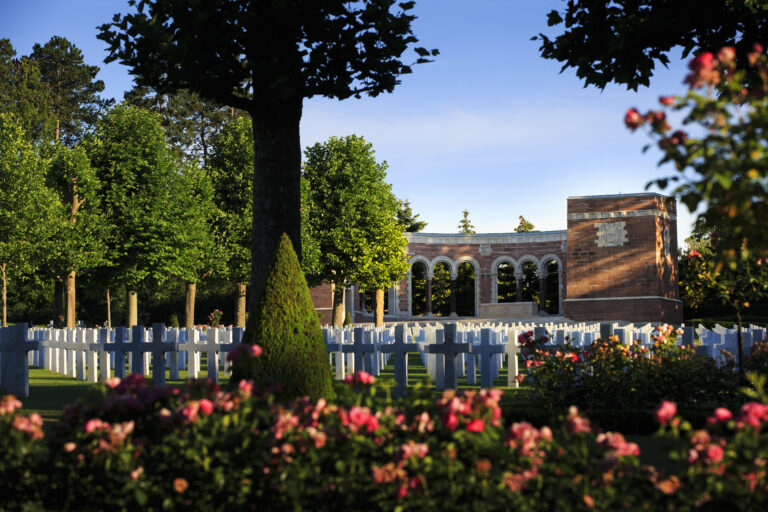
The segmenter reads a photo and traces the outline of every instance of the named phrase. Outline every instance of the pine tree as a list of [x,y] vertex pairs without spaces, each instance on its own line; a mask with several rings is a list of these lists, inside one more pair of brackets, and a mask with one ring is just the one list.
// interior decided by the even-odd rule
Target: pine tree
[[466,234],[476,234],[475,227],[471,222],[469,218],[469,213],[466,208],[463,212],[463,217],[460,221],[458,226],[459,230],[459,233]]
[[419,214],[414,214],[411,207],[409,200],[405,199],[402,203],[397,215],[398,222],[404,226],[406,232],[418,232],[423,230],[427,226],[427,222],[418,220]]
[[524,232],[530,232],[535,231],[535,226],[530,222],[524,218],[521,214],[519,217],[519,224],[514,231],[519,233]]

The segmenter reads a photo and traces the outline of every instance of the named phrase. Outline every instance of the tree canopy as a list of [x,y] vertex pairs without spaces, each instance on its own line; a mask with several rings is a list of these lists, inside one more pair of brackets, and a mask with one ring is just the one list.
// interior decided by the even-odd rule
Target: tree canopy
[[306,235],[318,249],[314,253],[318,258],[315,266],[303,266],[311,284],[331,281],[334,285],[334,324],[340,325],[343,320],[341,309],[344,289],[358,281],[364,289],[373,290],[386,287],[398,280],[407,272],[405,249],[407,242],[397,216],[400,204],[385,181],[387,164],[376,162],[371,144],[361,137],[353,136],[339,138],[333,137],[323,144],[318,143],[306,150],[303,176],[307,183],[305,205],[308,209]]
[[514,231],[519,233],[524,232],[531,232],[535,230],[534,224],[529,221],[521,214],[519,217],[519,223],[517,227],[516,227]]
[[586,84],[603,88],[610,82],[626,85],[628,89],[637,90],[638,86],[649,84],[657,63],[666,66],[669,62],[669,52],[676,47],[681,47],[685,56],[703,51],[716,51],[725,46],[734,46],[739,57],[745,57],[755,42],[768,42],[768,3],[764,0],[569,0],[562,10],[552,10],[548,15],[548,26],[562,28],[562,32],[553,37],[539,33],[541,56],[564,63],[562,69],[575,68],[577,76]]
[[6,293],[8,273],[12,272],[17,275],[21,273],[34,271],[40,264],[50,246],[50,238],[56,227],[57,214],[63,207],[56,196],[45,184],[45,163],[26,137],[20,125],[8,114],[0,114],[0,277],[2,281],[2,325],[6,326]]
[[[201,97],[248,112],[252,117],[254,137],[254,212],[252,258],[251,303],[260,293],[267,268],[283,232],[289,234],[297,253],[301,255],[300,198],[301,152],[299,130],[303,99],[319,95],[340,99],[391,92],[412,66],[401,58],[417,41],[410,28],[415,16],[409,13],[416,3],[391,0],[368,0],[352,3],[341,0],[303,0],[263,2],[214,0],[196,3],[193,10],[187,0],[145,0],[129,3],[134,12],[115,15],[111,23],[101,25],[99,37],[110,45],[107,62],[118,60],[129,67],[138,86],[148,86],[163,94],[185,89],[197,92]],[[415,47],[414,63],[426,62],[428,56],[438,53]]]

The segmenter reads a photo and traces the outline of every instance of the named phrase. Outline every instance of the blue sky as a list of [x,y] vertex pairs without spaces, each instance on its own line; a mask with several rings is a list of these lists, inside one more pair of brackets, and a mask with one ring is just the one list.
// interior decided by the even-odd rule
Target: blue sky
[[[642,192],[648,181],[675,173],[671,166],[657,167],[661,154],[654,146],[644,155],[640,149],[651,141],[645,133],[631,133],[622,124],[626,109],[633,106],[641,110],[657,106],[658,96],[684,92],[685,65],[675,53],[670,69],[658,68],[651,87],[634,93],[618,86],[584,88],[571,69],[559,74],[561,64],[539,58],[538,42],[529,39],[540,32],[555,35],[546,25],[546,13],[565,4],[562,0],[417,0],[414,31],[423,46],[441,50],[435,62],[415,67],[393,94],[342,102],[316,97],[305,102],[301,133],[303,146],[352,133],[363,136],[373,144],[378,159],[389,163],[388,178],[396,195],[410,200],[413,208],[428,224],[426,232],[454,232],[465,208],[478,232],[511,232],[522,214],[540,230],[566,229],[566,198],[570,196]],[[106,82],[105,96],[120,99],[132,82],[126,68],[117,63],[104,64],[105,44],[96,39],[97,26],[110,20],[114,13],[127,11],[126,0],[0,0],[0,37],[8,37],[19,54],[29,54],[34,43],[44,43],[54,35],[64,36],[82,49],[87,63],[102,67],[98,77]],[[679,243],[688,235],[693,217],[679,204]]]

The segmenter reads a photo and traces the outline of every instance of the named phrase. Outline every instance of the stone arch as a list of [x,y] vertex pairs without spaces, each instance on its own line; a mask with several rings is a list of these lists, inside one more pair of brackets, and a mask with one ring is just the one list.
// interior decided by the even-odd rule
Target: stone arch
[[431,280],[434,276],[434,266],[438,263],[445,263],[448,267],[450,275],[450,279],[455,279],[457,275],[457,266],[453,260],[446,256],[438,256],[431,260],[428,269],[428,276]]
[[408,263],[409,267],[409,274],[414,263],[421,262],[425,265],[427,272],[428,278],[431,273],[431,263],[429,259],[423,256],[419,255],[415,255],[409,259]]
[[[540,263],[539,259],[535,256],[528,254],[519,258],[515,270],[515,276],[518,284],[517,288],[518,292],[518,300],[524,302],[536,302],[539,296],[539,284],[538,280]],[[526,267],[530,270],[526,273]]]
[[490,269],[491,295],[491,303],[498,303],[498,267],[503,263],[510,263],[515,270],[517,267],[517,263],[513,257],[504,255],[496,258],[492,263]]
[[[563,309],[563,275],[565,270],[563,266],[562,261],[557,255],[549,253],[541,257],[538,269],[540,278],[545,279],[549,278],[549,272],[547,268],[549,262],[555,262],[557,266],[557,282],[556,286],[557,294],[557,314],[562,315]],[[551,285],[551,281],[544,285],[548,289]],[[546,292],[548,296],[547,299],[551,300],[549,292]]]
[[540,262],[538,258],[532,255],[528,254],[521,257],[517,260],[515,268],[515,273],[518,274],[523,272],[523,265],[527,262],[532,262],[536,267],[537,271],[539,271]]
[[476,317],[479,313],[480,309],[480,280],[481,272],[480,263],[474,258],[470,256],[460,256],[455,261],[456,274],[458,277],[458,270],[460,265],[464,263],[469,263],[473,266],[475,275],[474,280],[474,309]]
[[412,273],[414,265],[420,263],[424,265],[426,279],[431,279],[432,270],[430,259],[420,255],[415,255],[409,259],[409,268],[406,276],[407,280],[406,286],[407,292],[408,316],[414,316],[413,299],[414,292],[413,287],[413,277]]

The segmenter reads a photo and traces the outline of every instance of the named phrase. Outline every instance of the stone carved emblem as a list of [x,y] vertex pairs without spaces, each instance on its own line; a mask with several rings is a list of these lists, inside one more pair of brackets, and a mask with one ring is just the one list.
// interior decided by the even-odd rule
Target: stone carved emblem
[[611,222],[609,223],[596,223],[595,227],[597,230],[597,237],[596,244],[600,247],[614,247],[623,246],[626,241],[627,243],[627,232],[625,227],[626,223],[624,222]]
[[491,253],[491,248],[490,244],[481,244],[479,247],[479,253],[483,256],[489,256]]

